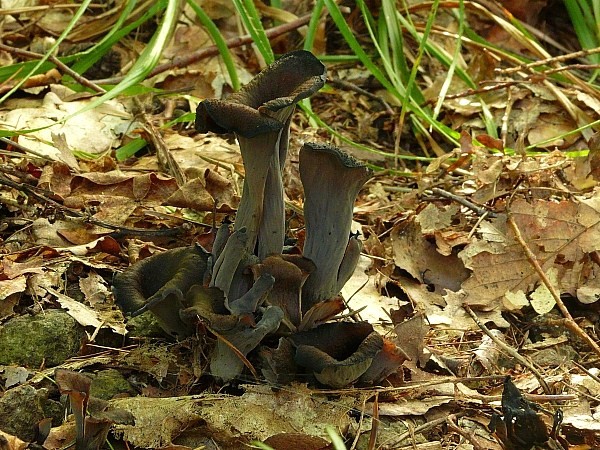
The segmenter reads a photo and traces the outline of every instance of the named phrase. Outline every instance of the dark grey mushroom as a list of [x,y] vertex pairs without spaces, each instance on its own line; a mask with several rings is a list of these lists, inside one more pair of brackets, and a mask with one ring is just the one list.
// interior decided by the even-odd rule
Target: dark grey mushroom
[[336,289],[339,293],[343,287],[353,274],[359,260],[362,249],[362,242],[359,238],[359,233],[351,234],[338,271]]
[[365,322],[352,323],[348,322],[329,322],[310,330],[303,331],[293,335],[289,338],[296,348],[294,362],[299,366],[306,368],[321,383],[330,387],[339,388],[355,383],[363,385],[377,383],[399,368],[406,359],[405,355],[390,341],[385,339],[374,330],[371,325]]
[[218,340],[211,357],[210,368],[212,375],[224,381],[229,381],[236,377],[242,372],[245,362],[240,356],[244,357],[252,350],[257,347],[267,334],[274,332],[278,329],[283,318],[283,312],[279,307],[269,306],[262,311],[262,316],[259,321],[255,324],[246,320],[239,320],[235,327],[229,330],[212,330],[217,336]]
[[285,230],[282,172],[287,154],[290,122],[293,111],[297,102],[310,96],[324,85],[326,70],[323,64],[309,52],[302,50],[286,54],[265,69],[238,92],[233,94],[226,100],[204,100],[197,108],[195,126],[199,132],[235,133],[240,145],[246,174],[244,189],[235,222],[235,229],[247,228],[249,236],[247,250],[253,253],[258,242],[257,254],[261,260],[268,255],[282,252]]
[[299,255],[271,255],[266,258],[260,263],[252,266],[251,269],[255,277],[259,279],[267,274],[272,275],[275,281],[273,288],[270,292],[267,299],[268,304],[280,307],[284,313],[284,318],[283,322],[291,331],[295,332],[302,319],[301,297],[302,287],[310,273],[315,268],[313,263]]
[[236,299],[235,293],[240,291],[239,285],[243,280],[236,278],[237,271],[243,261],[248,255],[246,248],[248,237],[245,227],[232,233],[227,240],[222,250],[214,263],[213,270],[213,276],[209,286],[213,287],[217,287],[221,289],[229,299]]
[[107,401],[90,396],[91,379],[84,374],[64,369],[56,369],[55,374],[55,380],[61,394],[68,395],[71,408],[75,419],[76,435],[75,448],[83,450],[96,450],[102,448],[106,441],[106,437],[112,425],[116,423],[130,425],[134,425],[135,421],[132,414],[124,410],[112,407]]
[[301,332],[289,337],[297,348],[294,359],[297,364],[309,370],[319,382],[330,387],[339,388],[351,384],[357,380],[368,370],[377,354],[383,347],[383,338],[375,332],[370,324],[363,322],[356,323],[344,322],[323,324],[311,330]]
[[358,260],[357,243],[356,238],[350,235],[354,203],[359,191],[372,174],[367,167],[337,148],[329,145],[312,143],[305,143],[300,151],[299,171],[305,194],[304,214],[306,227],[306,238],[303,251],[303,255],[315,263],[316,269],[309,277],[303,288],[303,308],[309,307],[321,300],[325,300],[336,296],[351,274]]
[[210,254],[199,246],[190,246],[170,250],[151,256],[135,263],[125,271],[114,276],[112,288],[116,303],[124,312],[134,315],[138,315],[147,310],[151,310],[156,316],[161,326],[168,334],[180,338],[188,336],[193,332],[193,327],[181,320],[179,316],[179,311],[184,305],[184,296],[193,284],[202,284],[204,274],[207,269],[207,262]]
[[[188,293],[187,300],[192,306],[181,311],[181,319],[187,322],[192,322],[196,319],[204,320],[210,331],[217,337],[217,343],[211,355],[210,368],[212,375],[226,382],[239,375],[243,370],[246,356],[250,351],[257,347],[266,335],[277,330],[283,317],[283,312],[277,307],[258,308],[264,301],[275,280],[271,275],[265,274],[258,279],[246,294],[229,304],[219,288],[213,287],[193,286]],[[255,315],[260,315],[260,320],[255,324]]]

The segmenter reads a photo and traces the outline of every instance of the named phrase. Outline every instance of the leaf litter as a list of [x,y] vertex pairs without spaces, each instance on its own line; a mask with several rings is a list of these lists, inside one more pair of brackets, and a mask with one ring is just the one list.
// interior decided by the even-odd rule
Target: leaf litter
[[[211,225],[237,209],[243,170],[239,154],[227,139],[161,130],[164,148],[177,167],[159,167],[154,154],[119,163],[112,152],[140,122],[135,122],[128,103],[113,102],[104,110],[95,110],[45,134],[19,137],[19,144],[32,152],[25,155],[14,150],[5,160],[19,175],[2,171],[16,182],[27,181],[39,196],[2,183],[3,216],[14,221],[5,235],[0,280],[1,320],[59,307],[68,311],[87,332],[87,340],[64,368],[94,371],[107,366],[118,367],[142,396],[110,400],[112,407],[125,409],[135,416],[136,425],[115,425],[114,435],[138,447],[166,447],[176,441],[191,447],[218,442],[222,448],[238,448],[253,439],[265,439],[278,433],[300,433],[327,437],[325,425],[332,424],[358,448],[367,448],[370,435],[376,435],[381,449],[432,443],[448,449],[448,442],[431,431],[447,423],[455,438],[463,433],[475,434],[468,441],[482,448],[500,448],[486,427],[493,411],[501,409],[502,379],[512,373],[516,387],[533,401],[560,407],[564,416],[561,441],[586,442],[590,449],[598,442],[598,371],[593,362],[598,357],[580,336],[565,326],[551,291],[556,291],[576,318],[581,330],[597,340],[597,310],[600,297],[599,262],[600,240],[597,154],[575,158],[555,150],[541,155],[499,155],[494,147],[464,145],[451,154],[465,160],[459,168],[446,154],[419,170],[417,180],[379,175],[365,188],[354,210],[365,240],[365,250],[355,273],[342,292],[350,312],[375,325],[400,346],[411,359],[382,386],[329,391],[302,384],[272,386],[245,377],[222,391],[205,376],[210,333],[199,332],[200,339],[177,342],[140,335],[122,346],[128,324],[111,301],[111,274],[150,254],[192,242],[210,242]],[[499,118],[509,110],[509,136],[522,136],[549,149],[575,147],[577,137],[548,141],[562,130],[573,130],[576,118],[564,114],[552,89],[535,84],[519,86],[510,98],[498,96],[492,105]],[[387,130],[373,126],[381,115],[365,109],[373,105],[357,95],[339,90],[322,96],[337,99],[339,106],[317,97],[314,105],[329,123],[343,123],[348,136],[381,149]],[[62,89],[32,104],[15,102],[0,115],[3,127],[31,128],[62,118],[81,107],[81,100],[67,100]],[[479,142],[483,142],[479,104],[459,101],[444,104],[454,127],[470,129]],[[170,74],[196,84],[201,76],[206,90],[200,97],[218,97],[227,80],[216,65]],[[20,367],[7,363],[0,372],[6,388],[26,384],[30,372],[54,374],[55,368]],[[538,379],[506,351],[512,346],[543,373],[553,392],[545,392]],[[287,199],[291,211],[299,210],[303,200],[291,189]],[[546,285],[523,246],[527,247],[551,284]],[[472,318],[465,306],[491,329],[488,336]],[[577,94],[578,108],[594,107],[595,103]],[[152,319],[145,318],[149,324],[135,323],[151,336]],[[412,191],[403,197],[392,188],[401,185]],[[320,135],[320,129],[303,129],[305,135]],[[135,239],[148,230],[151,242]],[[566,365],[573,359],[563,355],[576,355],[577,366]],[[92,162],[82,154],[103,155]],[[508,218],[512,217],[522,239],[518,237]],[[303,224],[293,212],[287,219]],[[163,117],[148,115],[150,121],[160,122]],[[82,212],[82,217],[72,217],[71,210]],[[176,235],[159,232],[176,229]]]

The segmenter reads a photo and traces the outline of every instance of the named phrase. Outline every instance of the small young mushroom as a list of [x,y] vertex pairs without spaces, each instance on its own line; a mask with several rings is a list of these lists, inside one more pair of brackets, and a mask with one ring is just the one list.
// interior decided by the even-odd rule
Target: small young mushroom
[[76,436],[74,448],[84,450],[96,450],[102,448],[106,441],[106,438],[111,427],[115,423],[127,425],[135,425],[134,416],[126,411],[112,407],[107,401],[90,396],[91,380],[88,376],[74,371],[58,368],[55,372],[55,380],[60,392],[68,396],[75,420]]
[[213,268],[213,276],[210,285],[221,289],[229,299],[235,299],[234,292],[239,292],[239,286],[236,285],[242,281],[235,278],[236,272],[242,261],[247,255],[246,247],[248,239],[248,235],[244,227],[231,234],[215,262]]
[[[305,143],[300,151],[299,164],[300,176],[305,192],[304,214],[306,227],[306,238],[303,251],[303,255],[315,263],[316,269],[309,277],[303,288],[303,308],[309,308],[317,302],[331,298],[337,295],[358,261],[355,238],[350,235],[354,203],[359,191],[372,174],[367,167],[337,148],[329,145],[312,143]],[[344,261],[347,250],[349,254]]]
[[339,268],[337,278],[336,290],[340,292],[353,273],[358,263],[362,249],[362,242],[359,238],[360,233],[352,233],[350,237]]
[[358,378],[358,383],[362,385],[372,385],[384,379],[398,370],[398,369],[405,361],[410,359],[402,349],[394,344],[392,341],[384,337],[383,340],[383,346],[380,351],[376,354],[369,368]]
[[325,84],[326,70],[323,64],[309,52],[301,50],[286,54],[265,69],[238,92],[233,94],[226,100],[204,100],[197,108],[195,126],[199,132],[235,133],[241,149],[246,174],[244,190],[235,221],[235,230],[246,227],[249,235],[246,249],[253,254],[258,243],[257,255],[262,259],[271,253],[282,253],[285,229],[282,172],[287,154],[290,121],[296,103],[310,96]]
[[[210,369],[214,376],[224,381],[228,381],[234,378],[242,372],[244,365],[244,357],[259,344],[266,335],[277,330],[283,317],[283,313],[280,308],[271,306],[264,308],[259,308],[266,298],[275,281],[271,275],[265,274],[256,281],[247,293],[229,304],[222,291],[216,287],[193,286],[188,293],[187,297],[188,303],[193,305],[179,312],[182,320],[189,323],[193,323],[195,319],[203,320],[211,331],[217,336],[217,342],[211,356]],[[255,319],[255,314],[260,314],[260,320],[256,324]]]
[[212,331],[219,334],[217,343],[211,357],[210,368],[212,375],[226,382],[231,380],[237,376],[242,372],[244,366],[244,362],[236,352],[236,351],[245,357],[250,351],[257,347],[267,334],[274,332],[278,329],[283,318],[283,312],[279,307],[269,306],[262,311],[262,316],[256,324],[249,323],[241,319],[233,329],[223,330],[212,329]]
[[[302,322],[301,298],[302,287],[310,273],[314,269],[314,265],[308,260],[306,260],[299,255],[271,255],[266,258],[259,264],[253,265],[251,269],[254,275],[258,280],[266,274],[272,275],[275,281],[273,288],[269,294],[267,300],[268,304],[280,307],[284,312],[284,318],[283,323],[293,332],[297,331],[297,326]],[[287,260],[283,258],[287,256]]]

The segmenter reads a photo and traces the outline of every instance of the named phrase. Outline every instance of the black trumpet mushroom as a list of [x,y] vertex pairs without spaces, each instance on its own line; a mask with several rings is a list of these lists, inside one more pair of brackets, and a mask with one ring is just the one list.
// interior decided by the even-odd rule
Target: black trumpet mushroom
[[198,246],[169,250],[137,263],[114,278],[113,290],[117,304],[127,313],[134,315],[150,310],[168,334],[180,339],[192,336],[199,322],[214,336],[216,342],[210,353],[210,373],[225,382],[238,377],[246,365],[254,373],[252,352],[257,349],[263,375],[270,381],[281,383],[306,375],[312,380],[331,387],[341,387],[352,383],[365,384],[377,383],[399,367],[404,359],[400,351],[365,322],[347,322],[333,319],[347,307],[339,293],[356,268],[362,247],[358,233],[351,232],[354,203],[360,190],[372,174],[368,168],[337,148],[326,144],[305,143],[300,151],[300,176],[305,192],[304,212],[306,237],[301,254],[284,254],[286,232],[282,174],[287,157],[291,117],[297,103],[313,94],[325,84],[326,72],[324,65],[308,51],[296,51],[285,55],[265,69],[243,88],[226,99],[208,99],[201,102],[196,111],[196,129],[202,133],[233,133],[239,142],[245,173],[242,196],[233,226],[225,222],[219,227],[210,253]]
[[177,248],[156,254],[139,261],[124,272],[115,274],[112,289],[116,304],[126,313],[135,316],[149,310],[157,317],[159,324],[167,334],[177,338],[184,338],[191,335],[194,329],[192,325],[183,321],[180,317],[179,310],[185,307],[185,295],[192,286],[201,282],[203,275],[207,269],[208,253],[199,245]]
[[311,52],[301,50],[286,54],[265,69],[238,92],[231,95],[226,100],[208,99],[200,103],[196,112],[196,129],[201,132],[235,133],[240,146],[245,170],[244,192],[236,215],[235,230],[245,227],[248,231],[247,249],[252,253],[258,245],[257,254],[261,260],[270,254],[281,253],[284,245],[285,219],[282,174],[288,151],[290,121],[296,104],[301,100],[309,97],[324,86],[326,78],[326,68]]
[[315,263],[315,270],[308,278],[303,289],[303,308],[308,309],[317,302],[336,296],[349,278],[357,264],[361,248],[358,236],[351,234],[351,228],[354,203],[360,190],[371,175],[371,171],[363,164],[339,149],[330,145],[311,143],[305,143],[300,151],[300,176],[305,194],[304,213],[306,229],[306,239],[303,251],[303,255]]

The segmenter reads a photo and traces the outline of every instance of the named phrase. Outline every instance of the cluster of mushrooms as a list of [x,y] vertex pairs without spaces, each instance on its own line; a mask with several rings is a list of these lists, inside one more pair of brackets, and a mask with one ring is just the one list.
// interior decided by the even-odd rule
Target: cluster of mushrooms
[[239,376],[246,367],[257,375],[249,356],[258,361],[263,376],[272,383],[286,383],[293,380],[314,381],[336,389],[354,383],[363,385],[377,383],[398,369],[405,359],[402,351],[364,322],[333,319],[346,308],[340,292],[356,268],[362,245],[357,235],[351,232],[353,205],[360,190],[371,174],[368,168],[337,148],[325,144],[305,143],[299,153],[299,172],[304,191],[305,240],[302,250],[290,251],[284,247],[286,232],[284,193],[282,175],[288,151],[291,116],[297,103],[319,90],[326,81],[326,67],[309,51],[294,51],[283,56],[264,70],[242,89],[225,100],[207,99],[200,103],[196,112],[196,129],[202,133],[234,133],[240,147],[245,170],[243,191],[234,224],[223,223],[218,229],[210,253],[198,245],[170,250],[142,260],[114,277],[113,290],[117,304],[128,314],[137,315],[149,309],[155,315],[164,331],[179,339],[193,335],[201,322],[217,339],[210,357],[210,373],[222,381],[229,381]]

